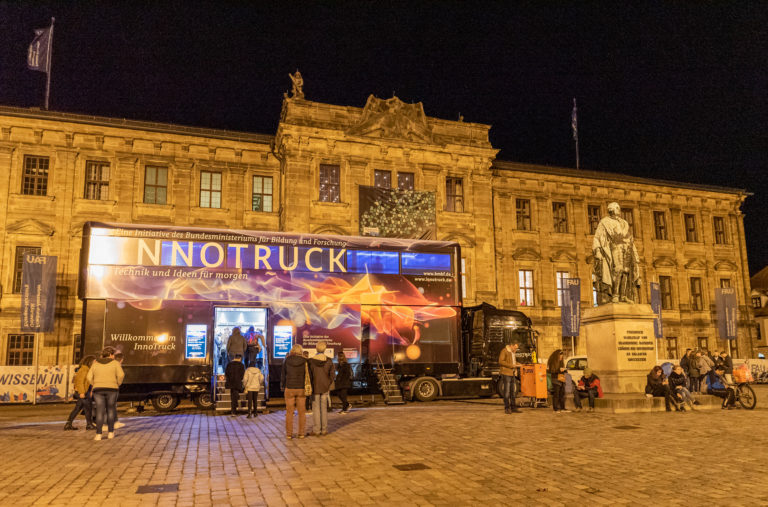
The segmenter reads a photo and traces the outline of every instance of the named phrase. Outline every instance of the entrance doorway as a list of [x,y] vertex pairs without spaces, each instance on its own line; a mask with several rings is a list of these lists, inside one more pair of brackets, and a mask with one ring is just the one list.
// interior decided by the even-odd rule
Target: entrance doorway
[[[223,375],[228,360],[226,354],[227,342],[235,327],[239,327],[242,335],[246,335],[250,327],[254,327],[254,331],[266,336],[267,309],[250,307],[215,307],[214,336],[214,351],[213,351],[215,375]],[[263,358],[265,351],[263,345],[259,355]],[[263,359],[262,364],[266,365],[267,361]]]

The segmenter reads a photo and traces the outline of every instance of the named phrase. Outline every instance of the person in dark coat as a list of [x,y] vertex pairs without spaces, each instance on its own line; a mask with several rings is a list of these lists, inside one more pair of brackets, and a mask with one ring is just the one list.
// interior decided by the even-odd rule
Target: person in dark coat
[[690,379],[690,370],[689,372],[690,364],[690,358],[692,349],[688,348],[685,351],[679,362],[679,364],[682,368],[684,374],[686,378],[686,386],[689,391],[691,390]]
[[681,411],[685,411],[685,404],[687,403],[692,411],[693,409],[693,401],[691,393],[687,388],[687,379],[681,365],[675,365],[668,379],[670,391],[674,402],[678,404]]
[[565,376],[566,370],[564,362],[564,352],[559,349],[553,352],[550,356],[547,363],[547,371],[550,375],[553,392],[553,408],[555,413],[562,412],[571,412],[565,408]]
[[235,356],[240,355],[242,365],[242,359],[246,357],[247,353],[247,343],[245,337],[242,335],[239,327],[233,327],[232,333],[228,339],[226,347],[229,362],[234,360]]
[[342,403],[341,414],[347,414],[351,406],[347,398],[347,390],[352,387],[352,370],[342,350],[337,353],[338,362],[335,383],[336,392]]
[[239,394],[244,391],[243,380],[245,371],[245,367],[242,361],[242,354],[236,354],[233,360],[228,363],[225,372],[225,376],[226,380],[225,387],[230,390],[231,402],[231,415],[236,417],[239,404]]
[[306,404],[305,379],[308,372],[307,361],[303,356],[303,349],[301,345],[295,344],[291,349],[283,364],[281,371],[281,389],[284,393],[286,408],[286,438],[290,441],[293,437],[293,425],[294,411],[298,410],[298,438],[303,439],[305,435],[306,413]]
[[[660,366],[654,366],[650,373],[647,376],[647,384],[645,390],[646,396],[651,397],[664,397],[666,411],[672,411],[672,402],[669,382]],[[675,403],[675,410],[679,410]]]
[[332,360],[325,355],[326,345],[324,341],[319,341],[316,345],[316,355],[309,359],[310,373],[312,381],[313,395],[313,435],[318,436],[327,435],[327,420],[328,406],[330,394],[330,386],[334,379],[334,366]]
[[733,375],[733,361],[730,355],[725,351],[721,351],[719,355],[720,359],[720,364],[723,366],[725,379],[729,384],[733,383],[732,373]]

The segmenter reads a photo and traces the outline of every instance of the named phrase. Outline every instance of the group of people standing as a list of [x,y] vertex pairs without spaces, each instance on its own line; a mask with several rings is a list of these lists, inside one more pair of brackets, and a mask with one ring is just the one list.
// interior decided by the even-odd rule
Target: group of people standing
[[108,346],[102,350],[99,359],[92,355],[86,356],[81,360],[73,381],[75,390],[74,396],[76,401],[76,405],[70,414],[63,430],[77,430],[73,423],[75,418],[82,412],[86,419],[86,430],[96,430],[95,440],[102,440],[103,429],[107,428],[107,439],[114,439],[114,430],[124,424],[117,422],[117,402],[119,387],[122,383],[124,378],[124,372],[121,365],[123,357],[122,353],[116,353],[115,348]]
[[686,349],[684,354],[679,363],[688,379],[688,387],[691,392],[695,392],[702,393],[706,392],[706,379],[710,372],[714,370],[717,365],[722,365],[728,382],[732,384],[733,363],[732,359],[726,351],[722,351],[718,354],[713,356],[707,350],[701,349]]
[[[352,370],[343,352],[339,351],[337,355],[337,366],[326,354],[326,343],[320,340],[315,347],[315,355],[310,358],[304,357],[304,348],[297,344],[292,347],[284,362],[281,372],[281,388],[284,392],[286,408],[286,438],[290,440],[295,437],[301,439],[305,437],[306,412],[306,398],[312,396],[313,436],[323,436],[327,434],[328,420],[327,416],[330,403],[330,392],[335,390],[342,403],[341,415],[349,412],[350,406],[346,394],[352,383]],[[294,412],[298,412],[298,433],[294,433]]]

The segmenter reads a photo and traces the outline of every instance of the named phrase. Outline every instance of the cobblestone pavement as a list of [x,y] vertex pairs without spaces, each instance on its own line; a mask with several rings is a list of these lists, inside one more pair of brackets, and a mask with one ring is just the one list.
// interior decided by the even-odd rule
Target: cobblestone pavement
[[[120,417],[126,425],[113,440],[93,441],[91,431],[62,432],[63,406],[48,417],[7,418],[14,408],[0,407],[0,479],[0,505],[331,505],[504,505],[687,504],[768,505],[768,431],[768,409],[676,413],[614,414],[569,413],[556,415],[549,409],[524,409],[522,414],[504,415],[499,399],[455,401],[357,409],[346,415],[330,414],[328,436],[286,441],[282,409],[254,419],[189,411],[159,416]],[[137,494],[139,486],[178,484],[178,491]],[[400,471],[395,465],[424,464],[427,469]],[[757,394],[766,406],[766,391]]]

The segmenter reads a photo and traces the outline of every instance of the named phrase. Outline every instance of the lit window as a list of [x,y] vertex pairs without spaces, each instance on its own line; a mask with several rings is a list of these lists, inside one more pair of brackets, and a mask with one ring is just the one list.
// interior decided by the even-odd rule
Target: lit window
[[398,189],[403,190],[414,190],[414,173],[404,172],[398,172]]
[[8,340],[6,366],[30,366],[34,364],[34,334],[8,334]]
[[336,203],[340,202],[340,165],[320,164],[320,171],[319,200],[322,202],[331,202]]
[[381,188],[391,188],[391,171],[379,170],[374,170],[374,187]]
[[41,254],[41,247],[17,246],[14,264],[13,293],[21,293],[22,275],[24,256],[27,254]]
[[462,297],[465,298],[467,294],[466,287],[466,259],[462,257],[461,262],[461,283]]
[[563,306],[564,293],[567,289],[565,280],[570,277],[568,272],[557,271],[556,274],[557,306]]
[[519,270],[519,283],[520,305],[523,306],[534,306],[533,270]]
[[758,309],[762,307],[761,297],[759,296],[753,296],[751,299],[753,308]]

